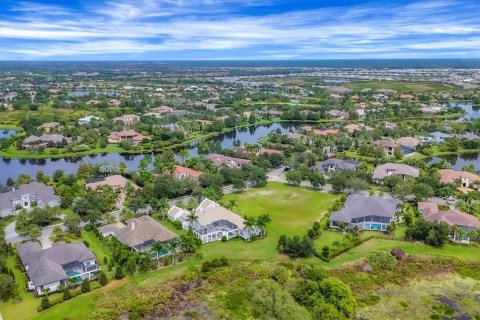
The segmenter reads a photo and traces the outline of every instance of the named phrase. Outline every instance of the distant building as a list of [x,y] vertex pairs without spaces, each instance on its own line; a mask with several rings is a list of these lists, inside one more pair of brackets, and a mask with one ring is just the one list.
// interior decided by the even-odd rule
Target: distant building
[[241,168],[242,166],[243,165],[252,163],[251,162],[251,161],[246,159],[236,158],[223,155],[219,154],[210,154],[206,156],[206,159],[211,160],[216,167],[227,166],[231,168]]
[[203,172],[191,169],[191,168],[184,167],[182,166],[176,165],[175,168],[175,172],[174,174],[176,178],[181,179],[189,178],[193,180],[197,180],[199,177],[199,176],[203,174]]
[[469,188],[472,187],[477,187],[480,180],[480,176],[470,172],[466,171],[458,171],[450,169],[441,169],[437,171],[440,175],[440,182],[444,184],[454,184],[459,183],[461,187]]
[[389,176],[395,175],[399,176],[403,179],[408,176],[415,178],[419,178],[419,171],[418,169],[405,164],[391,163],[386,163],[380,165],[376,167],[373,173],[372,178],[374,182],[379,183],[385,178]]
[[384,151],[385,155],[389,156],[393,156],[395,151],[395,149],[399,149],[400,147],[399,145],[389,140],[383,139],[381,140],[373,141],[372,144],[380,148]]
[[314,167],[315,168],[322,172],[330,173],[330,172],[338,170],[355,170],[359,166],[360,162],[356,160],[347,160],[332,158],[331,158],[322,162],[318,162]]
[[59,127],[60,125],[60,123],[58,122],[47,122],[49,123],[45,123],[38,127],[42,130],[47,133],[49,133],[53,131]]
[[146,137],[139,133],[133,130],[125,130],[127,131],[116,132],[112,132],[108,137],[108,142],[111,143],[118,143],[123,141],[127,141],[132,143],[134,144],[138,144],[145,139],[146,139]]
[[116,121],[121,122],[125,125],[129,125],[134,123],[135,122],[139,121],[139,116],[132,114],[128,114],[126,115],[122,115],[124,116],[114,118],[113,121]]
[[40,136],[31,135],[24,139],[22,143],[22,147],[26,149],[35,149],[41,147],[63,147],[69,144],[72,140],[72,139],[63,135],[59,134],[44,134]]
[[102,118],[91,115],[87,115],[89,116],[86,116],[77,120],[77,123],[80,125],[84,125],[88,124],[92,121],[100,121],[101,119]]

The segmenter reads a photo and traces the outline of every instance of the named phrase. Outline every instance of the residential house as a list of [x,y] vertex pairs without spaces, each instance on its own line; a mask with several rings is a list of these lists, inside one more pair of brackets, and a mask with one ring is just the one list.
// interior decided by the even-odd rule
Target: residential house
[[183,131],[183,127],[179,125],[176,123],[171,123],[169,124],[163,124],[160,126],[163,130],[164,129],[174,132],[175,131]]
[[330,90],[338,94],[352,93],[352,90],[346,87],[342,86],[334,86],[329,88]]
[[310,126],[306,126],[302,127],[302,130],[306,132],[311,132],[316,135],[321,136],[335,135],[339,135],[340,133],[341,132],[337,129],[325,129],[323,130],[315,129]]
[[348,112],[341,111],[341,110],[334,109],[327,112],[327,114],[331,117],[338,119],[347,119],[349,116]]
[[188,178],[193,180],[197,180],[199,177],[199,176],[203,174],[203,172],[199,171],[189,168],[177,165],[176,164],[174,174],[176,178],[180,179],[184,179]]
[[245,221],[242,217],[223,207],[217,203],[206,198],[200,204],[194,211],[196,218],[195,222],[188,219],[190,213],[186,210],[174,206],[169,210],[168,215],[170,219],[181,222],[184,229],[188,230],[191,228],[193,233],[204,243],[208,243],[214,241],[221,241],[224,236],[228,240],[238,236],[247,240],[253,236],[260,234],[260,230],[256,227],[246,228]]
[[86,116],[77,120],[77,123],[80,125],[86,125],[92,122],[93,121],[100,121],[101,119],[102,118],[91,115],[87,115],[89,116]]
[[399,145],[394,142],[391,141],[386,139],[382,139],[382,140],[373,141],[372,144],[382,149],[387,156],[393,156],[395,151],[395,149],[399,149],[400,147]]
[[384,128],[389,129],[394,129],[398,126],[396,124],[391,122],[385,121],[384,124]]
[[451,169],[441,169],[437,171],[440,175],[440,182],[444,184],[453,184],[460,183],[460,186],[466,188],[472,188],[470,187],[477,188],[478,186],[478,181],[480,181],[480,177],[476,174],[466,171],[458,171]]
[[219,154],[210,154],[206,156],[206,160],[207,159],[212,161],[214,166],[219,167],[223,166],[227,166],[231,168],[240,168],[244,165],[246,164],[250,164],[251,162],[250,160],[232,157]]
[[359,194],[352,194],[348,196],[343,208],[340,210],[332,213],[329,219],[331,228],[340,228],[344,225],[348,229],[352,229],[356,227],[360,230],[371,230],[386,231],[390,223],[395,220],[396,213],[398,212],[401,201],[393,198],[387,199],[376,196],[367,196]]
[[55,195],[53,188],[39,182],[32,182],[28,184],[24,184],[13,188],[6,192],[0,193],[0,217],[4,217],[12,215],[15,215],[18,208],[29,209],[36,205],[39,207],[55,207],[60,205],[60,198]]
[[[119,222],[102,226],[98,228],[100,234],[104,237],[112,236],[133,250],[138,252],[150,250],[154,242],[166,243],[170,241],[178,238],[178,235],[171,231],[151,217],[147,215],[130,219],[126,221],[126,224]],[[162,254],[168,254],[166,250]]]
[[449,138],[453,136],[450,134],[445,133],[438,131],[436,131],[431,133],[427,136],[421,137],[421,141],[425,143],[425,142],[436,143],[440,143],[444,142],[446,138]]
[[[456,225],[461,229],[466,232],[480,228],[480,221],[474,216],[470,214],[465,213],[458,210],[450,207],[447,211],[439,211],[437,203],[427,202],[418,202],[418,208],[420,212],[425,219],[430,222],[442,222],[447,224],[450,226]],[[457,239],[457,235],[453,234],[452,236],[452,240],[455,241],[467,243],[470,241],[469,236],[466,234]]]
[[129,186],[134,189],[139,189],[139,187],[124,177],[120,175],[111,175],[106,177],[87,181],[84,186],[88,189],[96,190],[96,189],[106,185],[112,187],[115,191],[119,193],[119,196],[116,201],[116,206],[119,210],[123,207],[123,203],[126,197],[126,187]]
[[59,128],[60,124],[59,122],[47,122],[49,123],[45,123],[38,127],[42,130],[42,131],[46,133],[50,133],[56,129]]
[[386,177],[394,175],[397,175],[404,179],[408,176],[415,178],[419,178],[419,170],[411,166],[405,164],[391,163],[387,163],[377,166],[374,171],[372,178],[374,182],[379,183]]
[[51,248],[43,249],[38,242],[27,242],[18,246],[17,249],[19,256],[29,280],[28,283],[28,289],[35,290],[38,295],[42,295],[46,292],[52,292],[57,290],[62,286],[68,285],[72,281],[76,283],[80,283],[85,279],[93,279],[96,272],[100,270],[100,266],[97,263],[95,255],[82,242],[74,243],[68,243],[60,242],[54,243]]
[[404,154],[409,154],[415,151],[418,146],[422,142],[418,139],[413,137],[402,137],[395,140],[395,143],[399,145],[401,148]]
[[356,160],[347,160],[341,159],[332,158],[325,160],[326,161],[316,163],[314,167],[315,168],[322,172],[329,173],[338,170],[355,170],[359,166],[360,162]]
[[127,141],[132,143],[134,144],[138,144],[145,139],[146,139],[146,137],[139,133],[133,130],[124,130],[126,131],[116,132],[112,132],[108,137],[108,142],[111,143],[118,143],[123,141]]
[[169,113],[173,111],[173,108],[163,105],[162,106],[156,107],[149,110],[150,112],[155,113],[163,114],[164,113]]
[[411,100],[415,98],[413,95],[405,94],[401,94],[400,97],[400,99],[409,100]]
[[140,120],[139,116],[138,116],[134,114],[128,114],[126,115],[122,115],[124,116],[114,118],[113,121],[116,121],[121,122],[125,125],[130,125]]
[[352,133],[356,131],[366,130],[367,131],[371,131],[375,130],[373,128],[366,125],[362,123],[358,124],[353,123],[345,126],[345,130],[346,129],[348,133]]
[[429,115],[434,115],[442,112],[446,110],[446,107],[438,104],[434,104],[429,106],[424,106],[418,109],[423,113]]
[[119,100],[115,99],[112,99],[108,101],[108,105],[111,106],[116,107],[120,106],[121,102]]
[[69,144],[72,140],[72,139],[63,135],[59,134],[44,134],[40,136],[31,135],[24,139],[21,146],[25,149],[36,149],[40,147],[46,148],[47,147],[63,147]]

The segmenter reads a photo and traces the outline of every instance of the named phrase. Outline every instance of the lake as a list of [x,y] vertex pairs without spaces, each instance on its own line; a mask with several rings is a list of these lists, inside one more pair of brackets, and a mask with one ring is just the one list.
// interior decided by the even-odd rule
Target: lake
[[[38,171],[42,171],[51,177],[56,170],[60,169],[67,173],[75,173],[80,163],[107,164],[118,164],[122,162],[130,169],[134,170],[138,169],[139,164],[144,155],[140,154],[120,154],[111,153],[107,154],[98,154],[86,156],[52,159],[8,159],[0,157],[0,184],[5,183],[8,178],[16,179],[19,174],[29,174],[33,179]],[[294,131],[303,125],[302,123],[286,123],[274,123],[266,125],[245,127],[234,130],[209,139],[215,141],[220,141],[222,148],[225,149],[233,148],[234,142],[238,140],[243,144],[252,144],[257,143],[259,138],[266,136],[270,132],[279,129],[283,133]],[[198,155],[198,143],[195,142],[190,145],[189,149],[191,157]],[[176,156],[179,163],[180,157]]]
[[476,170],[480,170],[480,154],[474,153],[470,153],[468,154],[450,155],[438,157],[434,157],[427,163],[431,164],[434,163],[438,163],[442,160],[445,160],[453,169],[458,170],[465,166],[470,165],[474,165]]
[[462,108],[465,112],[465,114],[455,120],[456,121],[462,121],[466,119],[475,118],[480,118],[480,107],[474,106],[473,106],[471,102],[463,101],[457,101],[453,102],[450,102],[450,106],[458,106]]
[[101,96],[102,95],[112,97],[117,97],[121,94],[115,91],[102,91],[94,90],[90,91],[86,90],[76,90],[72,92],[71,91],[71,95],[75,97],[83,97],[87,96],[91,93],[92,93],[97,96]]
[[12,136],[18,132],[15,130],[4,129],[0,129],[0,139],[9,138],[11,136]]

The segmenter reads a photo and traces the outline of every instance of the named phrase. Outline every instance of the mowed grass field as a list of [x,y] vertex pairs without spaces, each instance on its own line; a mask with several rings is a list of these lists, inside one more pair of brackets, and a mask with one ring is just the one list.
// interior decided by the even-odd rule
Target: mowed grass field
[[406,82],[384,81],[360,81],[351,83],[344,85],[352,89],[359,90],[369,88],[374,90],[385,89],[395,90],[401,93],[410,92],[415,93],[433,91],[445,91],[454,90],[456,87],[438,83],[424,83]]
[[[243,192],[226,195],[221,202],[226,204],[231,200],[235,200],[237,206],[231,210],[242,216],[247,215],[253,217],[266,213],[270,215],[272,222],[267,228],[267,237],[250,243],[237,239],[225,243],[217,242],[205,245],[202,249],[205,259],[221,256],[225,256],[232,259],[273,261],[288,259],[278,253],[276,247],[280,235],[292,236],[297,235],[302,237],[312,225],[314,221],[319,221],[332,206],[339,196],[276,182],[270,182],[266,187],[251,189]],[[320,259],[314,259],[320,263]]]

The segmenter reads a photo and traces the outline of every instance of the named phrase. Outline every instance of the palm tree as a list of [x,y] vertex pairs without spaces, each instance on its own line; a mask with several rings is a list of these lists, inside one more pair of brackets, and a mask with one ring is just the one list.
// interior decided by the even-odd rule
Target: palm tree
[[55,241],[57,242],[62,240],[65,234],[63,229],[59,226],[55,226],[52,232],[55,237]]
[[180,244],[178,240],[176,239],[171,239],[167,244],[168,250],[169,250],[172,257],[172,264],[175,265],[175,256],[177,252],[178,248]]
[[195,210],[192,210],[188,216],[186,218],[189,225],[189,230],[192,230],[193,228],[193,224],[196,222],[198,222],[199,217],[196,215]]
[[267,214],[263,214],[259,216],[256,221],[257,226],[261,229],[262,233],[262,237],[265,237],[266,235],[266,226],[271,223],[271,217]]
[[182,163],[184,163],[186,159],[190,156],[190,153],[188,149],[181,149],[178,153],[178,154],[181,158],[182,159]]
[[259,152],[260,148],[261,147],[257,144],[253,144],[252,146],[251,144],[251,151],[255,153]]
[[162,219],[165,219],[166,217],[167,210],[169,206],[169,203],[167,198],[162,198],[157,201],[157,210],[161,213]]
[[151,252],[155,252],[156,256],[157,264],[157,270],[160,266],[160,252],[165,249],[164,245],[160,242],[159,241],[155,241],[152,245],[151,248]]
[[256,219],[246,216],[244,217],[245,221],[244,224],[246,229],[250,234],[251,229],[256,225]]
[[454,242],[459,240],[465,235],[465,231],[463,229],[456,225],[452,225],[450,228],[451,232],[453,236],[453,240]]
[[176,164],[173,162],[169,162],[165,164],[164,168],[164,172],[169,175],[174,175],[176,167]]
[[236,204],[236,200],[232,199],[228,201],[230,202],[226,205],[226,208],[230,210],[234,208],[234,207],[238,207],[237,202]]

